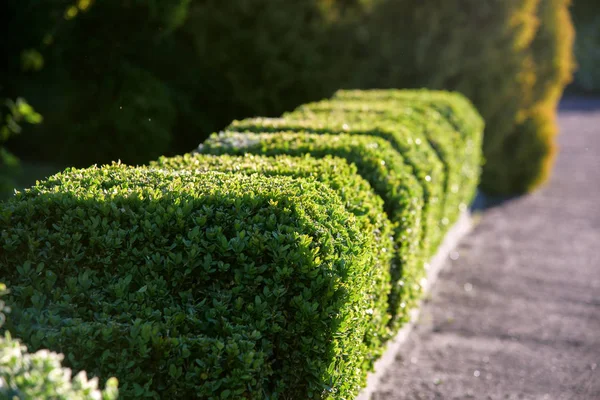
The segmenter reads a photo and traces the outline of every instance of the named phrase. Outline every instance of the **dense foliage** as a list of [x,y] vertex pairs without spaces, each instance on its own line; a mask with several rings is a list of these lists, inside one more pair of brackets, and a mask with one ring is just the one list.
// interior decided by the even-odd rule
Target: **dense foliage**
[[[388,340],[408,318],[421,293],[427,263],[446,232],[474,196],[481,163],[482,120],[465,97],[444,92],[382,91],[339,91],[332,100],[306,104],[280,118],[256,118],[232,122],[225,131],[210,137],[194,154],[160,158],[148,167],[131,167],[119,163],[99,168],[71,169],[40,182],[5,203],[0,214],[0,273],[13,290],[9,298],[15,309],[7,326],[34,351],[45,347],[65,354],[64,363],[75,371],[85,371],[102,379],[117,376],[122,398],[153,398],[260,399],[353,398],[365,383],[366,375]],[[57,355],[36,352],[36,360],[48,359],[47,368],[59,368]],[[81,375],[72,382],[95,390],[96,380],[88,381]],[[22,352],[25,347],[12,343],[11,351]]]
[[[335,191],[315,179],[133,167],[117,164],[101,168],[71,169],[37,184],[4,204],[0,219],[0,273],[12,289],[9,299],[15,308],[7,327],[35,349],[45,347],[65,353],[67,366],[102,377],[117,376],[123,397],[178,398],[295,398],[326,397],[339,399],[352,397],[364,382],[367,364],[372,354],[367,337],[381,333],[385,315],[389,265],[374,262],[375,235],[362,229],[367,221],[348,212]],[[419,204],[420,193],[415,192],[414,204]]]
[[[399,224],[397,235],[402,274],[392,271],[393,284],[390,299],[390,309],[393,316],[392,327],[400,323],[419,294],[420,280],[423,276],[422,262],[434,253],[443,234],[472,200],[478,182],[481,153],[480,147],[483,125],[480,117],[462,96],[438,92],[385,91],[361,92],[338,92],[337,99],[304,105],[278,119],[258,118],[233,122],[224,133],[212,137],[200,147],[199,152],[217,154],[227,153],[284,154],[300,155],[308,153],[314,156],[332,155],[343,157],[357,165],[358,170],[384,199],[388,213],[393,221]],[[412,220],[405,214],[395,215],[395,209],[400,197],[411,196],[410,190],[398,193],[398,187],[408,184],[404,174],[395,175],[404,169],[416,177],[408,187],[417,187],[423,194],[420,248],[421,257],[405,258],[415,250],[406,246],[406,233],[416,234],[415,227],[404,223]],[[386,144],[374,137],[385,139]]]
[[[80,372],[71,379],[71,370],[61,366],[64,355],[42,350],[30,354],[20,341],[12,338],[7,331],[4,336],[0,336],[0,398],[14,400],[114,400],[118,397],[117,380],[113,378],[109,379],[103,392],[98,389],[98,378],[88,380],[85,370]],[[5,320],[4,312],[8,312],[4,302],[0,299],[0,328]],[[7,295],[6,286],[0,283],[0,296]]]

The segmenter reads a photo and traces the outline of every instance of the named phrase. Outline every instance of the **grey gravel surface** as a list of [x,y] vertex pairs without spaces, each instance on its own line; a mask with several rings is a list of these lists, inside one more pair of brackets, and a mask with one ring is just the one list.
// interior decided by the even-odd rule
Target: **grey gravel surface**
[[561,148],[552,180],[547,186],[532,195],[507,202],[484,212],[481,222],[453,254],[424,307],[417,325],[373,396],[373,400],[410,399],[520,399],[600,400],[600,99],[570,98],[562,101],[559,119],[561,130],[559,141]]

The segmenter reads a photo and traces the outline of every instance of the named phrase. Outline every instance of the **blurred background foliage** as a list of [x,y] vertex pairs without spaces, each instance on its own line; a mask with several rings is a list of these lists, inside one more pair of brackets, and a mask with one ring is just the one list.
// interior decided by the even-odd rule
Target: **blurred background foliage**
[[4,193],[8,193],[16,184],[14,178],[20,171],[20,160],[2,145],[10,138],[22,132],[22,124],[26,123],[31,124],[40,124],[44,118],[38,113],[22,98],[17,98],[16,100],[0,99],[5,101],[0,110],[0,196]]
[[[9,140],[6,146],[27,163],[61,166],[85,166],[119,159],[132,164],[145,163],[159,156],[186,152],[233,120],[250,116],[276,116],[300,104],[327,97],[340,88],[426,87],[461,91],[472,100],[486,119],[484,189],[491,193],[521,193],[532,189],[547,177],[554,152],[555,106],[575,66],[571,54],[573,33],[566,0],[237,0],[225,1],[214,0],[5,0],[0,8],[7,35],[1,49],[8,61],[0,66],[0,99],[25,98],[44,119],[42,124],[24,126],[24,133]],[[580,75],[585,77],[598,71],[584,72],[582,58]]]
[[578,65],[578,68],[575,75],[575,82],[578,89],[588,92],[600,92],[600,3],[596,0],[574,0],[573,5],[571,10],[577,33],[577,38],[575,46],[575,53]]

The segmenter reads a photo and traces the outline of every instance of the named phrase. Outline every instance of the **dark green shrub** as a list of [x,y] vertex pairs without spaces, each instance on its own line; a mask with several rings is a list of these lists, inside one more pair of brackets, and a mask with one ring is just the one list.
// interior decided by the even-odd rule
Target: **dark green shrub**
[[[340,86],[344,75],[332,61],[333,53],[342,58],[344,43],[339,26],[352,2],[345,1],[315,0],[291,2],[284,0],[237,0],[224,3],[218,0],[193,1],[189,0],[95,0],[74,18],[65,19],[65,11],[79,1],[75,0],[59,0],[41,3],[36,0],[6,0],[6,24],[11,40],[4,44],[2,53],[16,64],[23,49],[37,48],[45,61],[44,71],[33,76],[16,66],[0,66],[0,76],[10,77],[3,85],[9,92],[26,97],[47,119],[46,123],[28,134],[35,140],[12,142],[11,147],[30,158],[87,166],[93,163],[121,159],[132,163],[151,160],[169,151],[178,153],[190,151],[202,140],[234,119],[252,115],[277,115],[304,102],[330,95]],[[141,98],[150,106],[126,110],[127,104],[116,104],[118,98]],[[129,137],[133,145],[109,147],[110,140],[119,141]],[[138,121],[138,130],[131,130],[132,121]],[[132,68],[136,73],[123,72],[123,68]],[[169,140],[164,140],[163,133],[170,133]],[[78,136],[84,136],[86,140],[79,144]],[[149,79],[151,89],[143,90]],[[165,95],[158,85],[168,89]]]
[[[65,138],[54,146],[47,144],[47,150],[54,153],[53,157],[75,165],[87,166],[92,163],[108,162],[118,160],[134,164],[146,163],[150,157],[157,157],[169,151],[171,142],[171,134],[175,124],[175,107],[169,88],[155,76],[142,69],[124,64],[111,78],[100,82],[90,82],[81,85],[80,90],[85,86],[87,90],[71,100],[75,103],[69,104],[71,125],[62,127],[63,120],[55,119],[56,114],[49,112],[45,129],[61,130]],[[80,112],[79,107],[88,106],[93,108],[92,103],[99,107],[86,112]],[[59,115],[60,119],[66,115]]]
[[295,156],[309,154],[314,157],[337,156],[355,164],[359,173],[383,199],[388,216],[395,225],[395,235],[399,265],[395,265],[391,272],[392,286],[389,298],[393,327],[397,328],[398,324],[408,317],[407,311],[415,302],[421,291],[420,281],[424,274],[424,254],[421,246],[423,195],[422,188],[412,173],[412,168],[404,163],[402,156],[385,140],[374,136],[350,135],[345,134],[335,135],[285,132],[256,134],[245,132],[225,132],[212,136],[198,149],[203,154],[260,154],[270,156],[285,154]]
[[[152,74],[132,65],[122,65],[103,79],[65,83],[65,95],[55,102],[51,98],[41,99],[25,89],[33,103],[40,105],[39,112],[46,117],[44,123],[29,132],[29,137],[24,137],[13,144],[16,154],[23,154],[23,158],[36,161],[56,162],[62,165],[88,166],[95,163],[102,163],[117,160],[135,164],[143,163],[169,151],[171,142],[171,133],[175,125],[175,105],[170,88]],[[76,89],[69,88],[69,84],[77,85]],[[53,136],[48,132],[56,132]],[[52,141],[46,138],[52,136]]]
[[[289,176],[320,181],[336,191],[349,212],[355,215],[357,223],[361,231],[374,235],[373,247],[367,251],[372,257],[368,263],[378,270],[384,268],[390,269],[394,251],[392,224],[383,210],[383,201],[373,190],[368,183],[357,174],[356,167],[339,158],[326,157],[321,159],[309,157],[291,157],[287,156],[267,157],[248,154],[242,157],[223,155],[219,156],[195,154],[187,154],[182,156],[170,157],[162,157],[151,165],[178,170],[187,170],[200,173],[208,171],[233,172],[248,174],[260,174],[264,176]],[[371,314],[365,317],[369,320],[365,340],[371,353],[369,360],[374,362],[384,349],[383,342],[389,338],[387,304],[390,287],[390,277],[388,273],[379,275],[380,280],[372,283],[374,299],[377,303]]]
[[[455,90],[467,96],[476,106],[486,122],[487,129],[484,139],[484,153],[486,160],[482,177],[482,188],[491,194],[515,194],[529,191],[547,178],[552,154],[554,128],[548,130],[554,123],[555,105],[546,106],[545,112],[539,112],[540,104],[552,103],[562,91],[571,72],[571,25],[567,12],[567,0],[460,0],[382,0],[370,2],[374,5],[365,15],[366,25],[359,35],[359,54],[363,61],[354,67],[358,71],[352,86],[359,88],[395,88],[404,87]],[[541,123],[530,123],[529,118],[540,118],[541,114],[551,119]],[[531,127],[544,127],[544,132],[531,131]],[[523,173],[524,165],[529,171]]]
[[347,212],[338,196],[328,187],[318,182],[287,177],[177,171],[116,165],[82,170],[72,169],[49,178],[4,204],[0,218],[0,273],[13,290],[9,298],[15,309],[7,327],[34,349],[43,347],[66,353],[66,363],[75,370],[85,369],[97,377],[118,376],[122,397],[181,398],[352,398],[364,382],[367,347],[363,341],[369,320],[365,316],[379,304],[372,282],[380,282],[387,269],[370,264],[373,235],[360,231],[355,216]]
[[424,198],[423,217],[424,221],[422,243],[425,254],[433,253],[445,230],[440,225],[443,218],[445,171],[438,157],[420,131],[406,125],[392,124],[380,118],[371,118],[367,115],[360,113],[345,114],[332,112],[319,114],[305,113],[287,113],[284,118],[277,119],[259,118],[235,121],[227,128],[235,131],[259,133],[288,131],[293,132],[304,132],[320,134],[334,134],[367,135],[378,136],[388,140],[399,150],[406,163],[410,165],[423,189]]
[[[109,379],[103,392],[99,390],[97,379],[89,380],[83,370],[71,379],[71,370],[62,367],[63,355],[43,350],[33,353],[29,353],[26,347],[18,340],[12,338],[7,331],[0,339],[0,398],[14,400],[114,400],[118,398],[117,380],[113,378]],[[0,298],[0,328],[6,319],[3,311],[9,312],[4,303]],[[0,283],[0,297],[6,294],[6,286]]]
[[[41,3],[34,0],[8,0],[4,6],[10,18],[5,22],[12,40],[3,42],[2,51],[10,61],[0,66],[2,89],[10,96],[24,96],[45,118],[45,123],[27,131],[28,136],[9,143],[14,152],[30,160],[82,166],[119,159],[133,163],[145,162],[169,151],[176,118],[177,93],[161,75],[161,64],[168,59],[175,66],[168,42],[169,33],[181,23],[181,10],[190,0],[140,1],[97,1],[59,0]],[[43,68],[34,74],[20,65],[24,54],[37,54]]]
[[600,6],[596,0],[577,0],[572,2],[571,11],[576,31],[576,35],[574,51],[576,59],[577,67],[575,74],[575,83],[578,88],[590,92],[596,92],[600,91],[600,70],[597,65],[600,65]]

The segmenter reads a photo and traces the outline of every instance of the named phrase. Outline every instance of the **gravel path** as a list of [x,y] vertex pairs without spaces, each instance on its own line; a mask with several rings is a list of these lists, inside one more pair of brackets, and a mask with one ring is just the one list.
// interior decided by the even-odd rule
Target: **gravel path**
[[561,147],[553,178],[548,186],[530,196],[514,200],[485,212],[481,222],[457,249],[424,307],[418,324],[374,395],[373,400],[410,399],[519,399],[600,400],[600,99],[570,98],[562,102],[559,120],[562,132],[559,140]]

